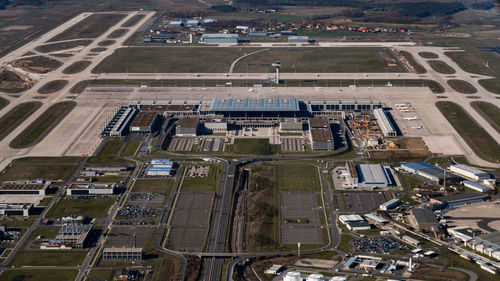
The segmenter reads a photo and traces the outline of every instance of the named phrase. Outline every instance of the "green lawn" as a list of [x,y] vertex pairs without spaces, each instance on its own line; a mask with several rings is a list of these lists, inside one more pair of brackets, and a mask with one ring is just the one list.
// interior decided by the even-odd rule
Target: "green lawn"
[[277,166],[277,179],[279,189],[285,191],[320,191],[320,187],[317,168],[312,166],[297,164],[284,164]]
[[497,163],[500,162],[500,147],[496,142],[483,128],[476,124],[462,108],[455,103],[442,101],[435,104],[441,112],[457,131],[478,155],[483,159]]
[[125,148],[124,149],[121,154],[122,157],[133,157],[133,156],[141,144],[141,142],[139,141],[133,141],[127,143]]
[[210,169],[207,177],[190,177],[192,178],[184,177],[181,192],[200,192],[211,191],[215,192],[220,179],[221,167],[220,165],[209,165]]
[[8,112],[0,118],[0,141],[4,138],[20,124],[37,110],[43,103],[37,102],[25,102],[15,107]]
[[500,95],[500,78],[494,78],[492,79],[483,79],[478,81],[479,84],[488,91]]
[[315,72],[319,73],[328,72],[404,72],[404,70],[399,64],[394,67],[387,67],[386,59],[394,59],[393,55],[388,49],[380,48],[273,48],[268,50],[249,56],[241,60],[237,63],[234,71],[242,73],[248,72],[252,73],[256,72],[261,73],[271,73],[275,71],[271,64],[276,61],[281,61],[281,72]]
[[[446,52],[445,54],[458,64],[462,69],[468,72],[497,77],[500,72],[500,56],[492,52],[481,51],[476,48],[466,48],[464,52]],[[488,65],[485,63],[488,62]]]
[[21,158],[13,160],[9,166],[7,166],[3,173],[0,174],[0,180],[4,181],[5,180],[28,179],[44,178],[48,180],[66,180],[71,174],[76,167],[77,164],[80,159],[79,157],[30,157],[28,158]]
[[407,61],[413,66],[416,73],[421,74],[426,73],[427,71],[424,67],[416,62],[411,53],[404,51],[402,51],[400,52]]
[[477,92],[477,89],[472,85],[469,82],[461,80],[456,79],[452,79],[447,81],[448,85],[454,89],[456,91],[460,93],[467,94],[473,94]]
[[235,154],[246,155],[270,155],[275,154],[279,152],[279,145],[272,145],[269,143],[269,139],[252,139],[235,139],[234,144],[229,146],[228,151]]
[[474,109],[482,115],[490,124],[492,126],[499,132],[500,132],[500,108],[493,104],[486,102],[472,102],[471,105]]
[[14,138],[10,144],[11,147],[16,148],[23,148],[31,146],[39,142],[56,126],[76,105],[76,103],[71,101],[71,102],[66,101],[55,104],[51,106],[44,112],[23,131],[15,138]]
[[10,269],[5,271],[0,274],[0,279],[6,281],[44,281],[48,280],[55,281],[61,281],[74,280],[78,274],[78,270],[69,270],[47,269],[20,269],[10,270]]
[[443,74],[452,74],[456,72],[454,69],[443,61],[437,60],[430,60],[432,61],[428,61],[429,65],[436,71]]
[[90,218],[100,218],[108,216],[108,211],[117,198],[111,197],[109,198],[103,198],[81,199],[69,199],[63,198],[54,206],[52,208],[46,217],[55,219],[71,215],[79,215],[86,216]]
[[31,250],[29,251],[21,251],[16,254],[10,265],[15,266],[28,266],[26,265],[35,266],[74,266],[81,265],[84,259],[88,252],[83,250],[59,251],[50,250],[46,251],[40,250]]
[[132,189],[132,192],[157,193],[165,193],[167,197],[170,193],[174,183],[174,179],[139,179],[137,180],[136,180]]
[[117,49],[112,55],[106,58],[91,71],[94,73],[121,73],[125,72],[148,73],[154,73],[158,72],[169,73],[201,73],[205,72],[216,73],[224,73],[228,72],[232,62],[245,53],[251,52],[258,49],[242,48],[229,48],[207,47],[194,48],[188,47],[165,47],[137,48],[131,47]]
[[95,278],[97,278],[101,280],[112,281],[117,273],[116,274],[117,270],[115,269],[92,269],[89,275]]
[[89,158],[88,163],[111,164],[118,164],[127,162],[127,160],[118,157],[118,153],[124,143],[120,138],[109,138],[102,147],[96,156]]

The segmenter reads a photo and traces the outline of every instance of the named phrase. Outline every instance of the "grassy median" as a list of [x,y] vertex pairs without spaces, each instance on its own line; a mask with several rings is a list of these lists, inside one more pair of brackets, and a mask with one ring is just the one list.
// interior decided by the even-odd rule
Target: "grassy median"
[[491,126],[495,128],[499,133],[500,131],[500,109],[495,105],[488,102],[473,102],[472,101],[471,106],[489,122]]
[[37,102],[26,102],[16,106],[7,113],[0,118],[0,140],[4,139],[11,132],[26,119],[36,111],[43,103]]

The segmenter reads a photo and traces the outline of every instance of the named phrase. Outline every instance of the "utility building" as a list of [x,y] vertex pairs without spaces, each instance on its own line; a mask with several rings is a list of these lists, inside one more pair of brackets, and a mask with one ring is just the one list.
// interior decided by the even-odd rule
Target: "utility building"
[[230,34],[217,33],[213,34],[203,34],[201,39],[201,43],[208,44],[230,43],[234,44],[238,43],[238,34]]
[[385,112],[382,108],[378,108],[374,110],[374,115],[381,129],[382,133],[385,137],[395,137],[397,136],[397,132],[394,126],[390,120],[388,116],[386,110]]

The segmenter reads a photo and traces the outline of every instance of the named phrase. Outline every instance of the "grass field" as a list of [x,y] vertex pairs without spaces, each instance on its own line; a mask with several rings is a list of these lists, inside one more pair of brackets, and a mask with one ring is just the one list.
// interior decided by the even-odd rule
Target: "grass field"
[[421,65],[416,62],[411,53],[404,51],[402,51],[400,52],[409,63],[414,67],[415,71],[415,73],[422,74],[427,72],[427,70]]
[[210,169],[207,177],[190,177],[192,178],[185,177],[182,183],[181,192],[200,192],[211,191],[215,192],[220,178],[221,170],[222,170],[220,165],[209,165]]
[[123,14],[92,14],[83,20],[59,34],[49,40],[50,42],[66,40],[84,38],[95,38],[99,36],[121,20],[126,16]]
[[473,49],[466,49],[466,52],[446,52],[445,54],[458,64],[462,69],[468,72],[497,77],[500,72],[500,55],[490,52],[483,51],[479,51],[475,48]]
[[494,78],[492,79],[486,79],[478,80],[478,83],[484,88],[488,91],[493,92],[491,93],[499,94],[500,96],[500,78]]
[[196,48],[180,48],[175,47],[171,48],[160,47],[144,48],[131,48],[119,48],[110,56],[106,58],[91,71],[94,73],[122,73],[126,72],[137,73],[154,73],[158,72],[169,73],[189,72],[194,73],[199,72],[224,73],[228,71],[230,66],[233,61],[247,52],[253,51],[257,49],[225,48],[210,47]]
[[490,124],[493,127],[499,132],[500,132],[500,110],[496,105],[486,102],[472,102],[471,105],[475,110],[483,116]]
[[98,163],[103,164],[110,163],[108,164],[118,163],[122,163],[127,162],[126,160],[119,158],[117,154],[124,143],[121,139],[117,138],[110,138],[102,147],[100,151],[98,152],[97,156],[94,156],[88,159],[88,163]]
[[275,154],[279,152],[279,145],[272,145],[269,143],[269,139],[235,139],[234,144],[228,147],[227,151],[234,154],[247,155],[270,155]]
[[54,80],[48,82],[38,89],[38,93],[43,94],[50,94],[58,91],[65,87],[68,83],[68,81],[66,80]]
[[109,281],[114,280],[117,269],[92,269],[89,274],[89,276],[91,276],[100,280],[104,280]]
[[165,193],[167,197],[170,193],[174,183],[174,179],[140,179],[136,180],[132,189],[132,192],[143,193]]
[[51,106],[41,115],[23,131],[15,138],[14,138],[10,144],[11,147],[16,148],[23,148],[31,146],[41,141],[56,125],[76,106],[76,102],[68,102],[60,102]]
[[16,106],[0,118],[0,140],[4,139],[11,132],[20,124],[37,110],[42,104],[41,102],[26,102]]
[[320,191],[320,187],[317,168],[316,167],[300,164],[285,164],[277,166],[277,177],[278,189],[285,191]]
[[2,109],[10,103],[9,100],[6,99],[2,97],[0,97],[0,110]]
[[117,29],[110,33],[107,37],[107,38],[114,39],[122,37],[127,31],[128,33],[128,29],[123,29],[123,28],[121,29]]
[[133,141],[131,142],[127,142],[125,147],[121,154],[122,157],[132,157],[135,153],[141,144],[141,142],[139,141]]
[[448,85],[454,89],[456,91],[460,93],[467,94],[472,94],[477,93],[477,89],[467,81],[455,79],[452,79],[447,81]]
[[271,64],[276,61],[281,61],[281,72],[315,72],[319,73],[330,72],[404,72],[404,70],[399,64],[395,67],[388,67],[385,59],[394,59],[393,55],[387,49],[373,48],[274,48],[249,56],[239,61],[233,71],[243,73],[247,72],[252,73],[256,72],[261,73],[271,73],[275,71]]
[[100,218],[107,217],[109,208],[110,208],[117,198],[113,197],[109,197],[107,198],[78,199],[70,199],[62,198],[56,205],[52,207],[47,216],[49,218],[55,219],[71,215],[79,215],[86,216],[90,218]]
[[115,43],[117,41],[113,40],[104,40],[100,42],[99,41],[98,46],[104,47],[109,46]]
[[68,178],[76,167],[80,158],[78,157],[30,157],[28,158],[20,158],[13,160],[0,176],[0,181],[22,179],[31,179],[42,178],[55,181],[60,179],[65,180]]
[[83,261],[88,252],[86,251],[79,251],[75,250],[69,251],[54,251],[32,250],[30,251],[21,251],[16,254],[10,265],[15,266],[24,266],[28,265],[33,266],[73,266],[80,265]]
[[418,54],[422,57],[428,59],[435,59],[439,57],[438,55],[432,52],[419,52]]
[[431,68],[440,73],[445,74],[452,74],[456,72],[453,68],[444,62],[439,60],[430,60],[432,61],[428,61],[428,62],[431,67]]
[[92,40],[75,40],[75,41],[56,43],[48,44],[39,46],[35,48],[38,51],[45,53],[53,52],[57,51],[70,49],[82,46],[86,46],[92,43]]
[[91,61],[87,61],[85,60],[83,61],[78,61],[65,68],[63,71],[64,74],[75,74],[80,72],[86,69],[91,63]]
[[7,281],[44,281],[48,280],[55,281],[61,281],[74,280],[78,274],[78,270],[74,270],[42,269],[17,269],[13,270],[6,270],[0,274],[0,279]]
[[496,142],[484,129],[477,125],[461,107],[452,102],[441,101],[443,102],[437,102],[436,105],[441,112],[452,125],[455,129],[481,158],[496,163],[500,162],[500,147]]
[[136,25],[140,20],[144,18],[145,15],[142,15],[138,14],[140,15],[135,15],[130,18],[124,23],[120,26],[123,27],[131,27]]

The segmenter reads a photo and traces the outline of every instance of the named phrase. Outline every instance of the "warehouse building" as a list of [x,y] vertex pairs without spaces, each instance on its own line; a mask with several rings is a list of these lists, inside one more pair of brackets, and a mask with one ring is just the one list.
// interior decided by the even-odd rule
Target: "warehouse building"
[[447,182],[458,182],[460,178],[453,174],[449,173],[438,167],[425,162],[413,162],[409,163],[405,163],[400,166],[404,171],[421,176],[431,181],[438,183],[442,183],[445,178]]
[[309,41],[309,37],[307,36],[288,36],[288,43],[308,43]]
[[375,213],[372,213],[364,215],[364,218],[368,221],[375,224],[385,224],[389,223],[389,221],[380,216]]
[[452,195],[436,197],[431,198],[431,202],[439,203],[443,206],[449,206],[451,207],[456,206],[481,202],[485,201],[488,197],[485,194],[476,192],[466,192],[462,193],[459,193]]
[[23,216],[28,217],[31,213],[33,209],[34,205],[31,203],[0,203],[0,216]]
[[0,195],[46,195],[46,190],[50,187],[51,181],[46,181],[42,179],[38,179],[36,180],[27,180],[7,181],[3,182],[0,186]]
[[418,240],[406,235],[402,236],[403,241],[404,241],[414,246],[419,246],[421,243],[422,242]]
[[409,173],[416,174],[418,170],[426,168],[434,167],[434,166],[428,163],[424,162],[411,162],[409,163],[403,163],[401,166],[401,168],[405,171]]
[[216,33],[214,34],[203,34],[201,39],[201,43],[206,44],[222,44],[226,43],[237,44],[238,42],[238,34],[228,34]]
[[89,195],[114,195],[116,188],[116,183],[72,183],[66,191],[68,196]]
[[457,164],[459,165],[451,165],[449,168],[450,171],[459,175],[479,181],[479,180],[488,179],[490,178],[490,176],[487,172],[480,170],[476,168],[461,164]]
[[379,206],[379,209],[385,211],[393,209],[399,206],[401,203],[400,199],[394,198],[384,203]]
[[357,188],[359,183],[359,178],[358,171],[355,165],[352,161],[347,161],[346,164],[346,166],[350,180],[349,180],[351,185],[353,188]]
[[481,231],[477,229],[472,229],[468,227],[464,226],[458,226],[456,227],[448,228],[447,230],[450,235],[455,238],[460,240],[465,243],[470,240],[477,236],[481,235]]
[[359,178],[358,181],[358,187],[368,187],[372,188],[381,187],[387,187],[392,184],[392,183],[388,174],[385,167],[381,165],[375,164],[359,164],[355,167],[358,173],[351,175],[350,174],[351,178],[357,174]]
[[495,231],[490,233],[477,236],[466,242],[466,245],[470,247],[474,250],[486,255],[494,258],[500,261],[500,231]]
[[153,159],[150,166],[147,170],[146,175],[149,176],[170,176],[173,168],[173,164],[175,163],[169,159]]
[[148,112],[140,111],[136,116],[130,125],[130,132],[132,133],[145,134],[149,134],[155,132],[160,122],[160,117],[158,113],[154,112]]
[[411,210],[411,213],[409,217],[410,222],[416,229],[421,230],[429,230],[438,226],[439,224],[434,213],[430,210],[425,208],[415,208]]
[[485,193],[493,190],[493,188],[489,186],[483,185],[479,183],[467,180],[463,180],[462,183],[465,187],[469,188],[475,191]]
[[198,118],[182,118],[184,119],[180,119],[176,127],[176,136],[191,137],[195,136],[199,133],[200,129],[200,124]]
[[86,224],[68,223],[63,225],[54,239],[62,243],[67,244],[71,244],[73,248],[82,248],[86,247],[91,229],[92,229],[92,224]]
[[369,223],[364,220],[364,218],[359,215],[355,214],[351,214],[353,215],[340,215],[339,217],[339,221],[345,225],[349,230],[354,231],[364,230],[368,230],[372,227]]
[[142,261],[143,252],[143,248],[120,248],[108,247],[103,249],[103,256],[102,256],[104,261]]
[[382,133],[384,137],[395,137],[397,136],[397,132],[394,125],[393,124],[389,118],[387,112],[382,109],[383,108],[379,108],[374,110],[374,115],[381,129]]

